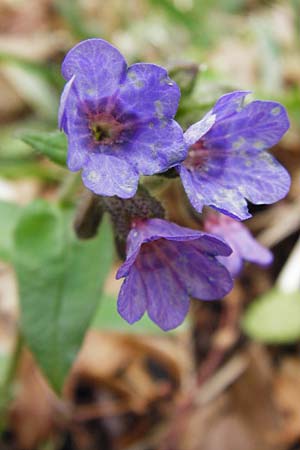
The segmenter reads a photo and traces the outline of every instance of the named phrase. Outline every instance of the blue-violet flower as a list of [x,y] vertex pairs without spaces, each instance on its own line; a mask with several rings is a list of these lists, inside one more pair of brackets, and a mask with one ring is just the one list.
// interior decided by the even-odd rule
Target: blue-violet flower
[[128,68],[125,59],[117,49],[103,39],[90,39],[77,44],[66,56],[62,65],[62,73],[67,82],[61,97],[59,113],[59,124],[68,136],[68,152],[67,165],[72,172],[82,169],[82,178],[85,186],[97,194],[110,196],[115,195],[124,198],[132,197],[136,192],[139,176],[162,172],[184,160],[188,152],[184,142],[182,129],[173,119],[177,109],[180,96],[179,87],[169,78],[166,69],[153,64],[143,63],[134,64]]
[[201,120],[187,129],[184,136],[189,149],[187,158],[178,168],[184,188],[190,201],[197,211],[201,212],[204,205],[210,206],[224,213],[241,220],[251,217],[247,207],[246,199],[255,204],[268,204],[278,201],[286,195],[290,186],[290,178],[287,172],[266,149],[275,145],[289,128],[289,121],[284,107],[278,103],[270,101],[253,101],[245,106],[244,101],[247,91],[237,91],[222,96],[217,102],[211,111]]
[[222,255],[217,257],[220,262],[229,270],[232,276],[237,276],[242,269],[244,260],[255,263],[262,266],[266,266],[272,263],[273,259],[272,253],[258,242],[252,235],[246,226],[242,223],[227,216],[217,213],[209,213],[206,218],[204,224],[205,231],[211,233],[224,239],[232,249],[231,255],[225,258]]
[[146,311],[151,319],[165,331],[176,327],[181,324],[188,312],[190,297],[205,300],[220,299],[232,289],[232,279],[228,271],[217,259],[218,255],[227,256],[231,253],[230,247],[217,237],[198,231],[182,227],[162,219],[138,219],[133,224],[127,240],[127,258],[118,271],[117,278],[126,277],[121,287],[118,300],[118,310],[121,316],[131,324],[140,319]]

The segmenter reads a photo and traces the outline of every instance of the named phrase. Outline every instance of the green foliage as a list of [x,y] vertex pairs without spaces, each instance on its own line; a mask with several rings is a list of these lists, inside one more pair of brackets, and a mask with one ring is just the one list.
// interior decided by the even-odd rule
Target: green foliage
[[278,95],[276,99],[276,100],[282,102],[286,108],[287,108],[290,119],[295,122],[293,125],[295,128],[300,122],[300,87],[295,87],[284,93],[286,94],[282,95],[282,98]]
[[20,218],[15,231],[15,246],[14,259],[19,285],[21,308],[21,329],[27,343],[50,383],[56,391],[60,391],[67,374],[81,345],[84,336],[99,302],[102,286],[112,261],[113,249],[112,239],[109,224],[104,221],[97,237],[87,241],[79,241],[73,233],[70,221],[70,213],[60,209],[43,201],[37,201],[25,208]]
[[[9,364],[10,359],[7,353],[0,353],[0,389],[4,382],[5,378],[8,370]],[[1,404],[1,399],[0,401],[0,406]]]
[[34,151],[32,147],[16,137],[29,134],[29,140],[32,134],[43,134],[43,132],[25,132],[15,131],[20,129],[29,129],[33,127],[39,130],[44,128],[45,124],[42,122],[37,122],[29,119],[28,121],[11,124],[0,127],[0,176],[12,179],[28,177],[32,177],[52,182],[60,181],[65,174],[65,170],[48,164],[44,164],[36,156],[36,151]]
[[25,143],[29,145],[35,150],[40,153],[47,156],[51,160],[59,165],[66,166],[67,144],[67,140],[65,134],[59,131],[50,132],[38,131],[26,131],[21,134],[20,137]]
[[0,52],[0,64],[8,64],[16,66],[21,68],[26,72],[31,73],[42,79],[47,82],[47,84],[57,88],[62,89],[65,82],[63,78],[60,74],[60,68],[58,64],[41,63],[18,56],[17,55],[3,52]]
[[148,0],[149,4],[163,12],[167,18],[168,22],[179,26],[188,34],[191,42],[198,49],[210,48],[218,39],[222,39],[228,32],[225,25],[222,20],[225,15],[231,13],[240,13],[245,5],[245,0],[200,0],[192,2],[188,1],[176,2],[172,0]]
[[17,204],[1,201],[0,202],[0,216],[3,220],[0,220],[0,258],[2,261],[9,262],[11,261],[13,252],[13,235],[14,229],[16,225],[21,212],[21,207]]
[[28,178],[35,178],[40,179],[44,181],[55,182],[60,181],[63,177],[62,171],[48,167],[43,166],[34,161],[19,159],[12,160],[12,159],[0,159],[0,175],[4,177],[9,179]]
[[67,23],[74,37],[75,37],[79,40],[83,40],[89,38],[96,37],[96,30],[89,30],[87,25],[82,19],[82,13],[79,0],[55,0],[54,5],[61,16]]
[[300,337],[300,292],[288,294],[283,293],[277,290],[272,290],[265,295],[254,302],[248,308],[243,319],[242,326],[243,330],[253,339],[266,343],[282,344],[297,341]]
[[190,64],[179,64],[175,66],[169,70],[169,75],[178,85],[181,91],[181,94],[183,97],[190,94],[193,90],[195,86],[199,72],[199,64],[188,63]]
[[52,78],[52,74],[48,70],[46,64],[39,64],[10,55],[4,54],[0,51],[0,65],[15,90],[27,106],[37,112],[38,116],[45,120],[53,122],[56,121],[58,104],[59,104],[59,93],[57,87]]

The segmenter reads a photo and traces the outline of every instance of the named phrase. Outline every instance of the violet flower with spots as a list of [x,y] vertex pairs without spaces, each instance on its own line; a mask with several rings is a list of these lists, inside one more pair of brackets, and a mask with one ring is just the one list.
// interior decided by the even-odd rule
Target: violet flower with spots
[[205,300],[220,299],[232,289],[232,279],[228,271],[217,259],[220,256],[224,257],[230,255],[231,249],[223,240],[206,233],[182,227],[162,219],[139,220],[134,222],[127,240],[127,257],[117,274],[117,278],[125,277],[118,297],[118,310],[121,316],[130,323],[137,321],[147,312],[149,317],[163,330],[169,330],[181,324],[189,310],[190,297]]
[[59,116],[59,125],[68,136],[68,149],[67,166],[72,171],[82,170],[82,179],[86,187],[95,193],[106,196],[116,195],[123,198],[130,198],[135,194],[140,175],[150,175],[165,171],[183,161],[188,153],[184,142],[182,129],[173,118],[177,110],[180,94],[178,86],[169,78],[166,69],[153,64],[138,63],[128,67],[124,58],[116,48],[102,39],[90,39],[80,43],[70,50],[62,63],[62,73],[67,82],[61,97]]
[[289,128],[289,121],[284,107],[278,103],[270,101],[254,101],[244,106],[244,100],[249,91],[236,91],[221,97],[210,112],[200,121],[190,127],[184,134],[186,142],[189,148],[187,158],[178,168],[183,185],[190,202],[197,211],[201,212],[204,205],[210,206],[230,216],[243,220],[251,217],[247,207],[247,200],[255,204],[271,204],[283,198],[288,192],[290,185],[290,178],[288,173],[266,149],[275,145]]
[[252,235],[245,225],[238,221],[218,213],[210,213],[206,218],[204,224],[205,231],[206,231],[224,239],[232,249],[231,255],[225,258],[222,255],[217,257],[220,262],[227,268],[233,277],[237,276],[243,267],[243,261],[248,261],[262,266],[266,266],[272,263],[273,259],[272,253],[265,247],[260,244]]

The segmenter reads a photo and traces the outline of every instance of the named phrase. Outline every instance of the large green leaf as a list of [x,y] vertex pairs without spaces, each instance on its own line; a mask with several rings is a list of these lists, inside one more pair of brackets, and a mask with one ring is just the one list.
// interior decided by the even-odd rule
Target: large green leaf
[[45,155],[54,162],[63,166],[67,165],[66,164],[67,146],[67,140],[65,134],[59,131],[50,132],[40,131],[26,131],[21,134],[20,137],[24,142],[32,147],[36,151]]
[[15,263],[19,284],[21,308],[21,324],[22,332],[30,348],[43,371],[56,391],[60,391],[66,376],[80,347],[85,333],[92,319],[100,298],[102,286],[111,265],[113,250],[111,231],[108,223],[104,221],[96,238],[85,241],[80,241],[74,236],[70,222],[70,215],[43,201],[37,201],[26,208],[19,221],[15,233]]
[[294,342],[300,339],[300,292],[297,292],[289,294],[283,293],[277,290],[273,290],[251,304],[246,311],[245,315],[242,322],[242,327],[247,334],[253,339],[267,343],[285,343]]
[[14,203],[4,202],[6,201],[0,201],[0,218],[1,216],[0,225],[0,259],[7,262],[11,261],[13,248],[13,232],[19,217],[22,208],[18,205]]

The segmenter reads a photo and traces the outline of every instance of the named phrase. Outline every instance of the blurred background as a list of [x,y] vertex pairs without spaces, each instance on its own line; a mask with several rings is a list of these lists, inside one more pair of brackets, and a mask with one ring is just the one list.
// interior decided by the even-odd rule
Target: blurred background
[[[0,361],[0,382],[4,387],[0,401],[0,449],[31,450],[120,450],[298,450],[300,446],[300,254],[297,248],[300,226],[300,0],[82,0],[0,0]],[[189,321],[173,333],[163,334],[146,319],[131,328],[117,316],[115,303],[120,284],[114,280],[117,258],[106,280],[100,304],[79,356],[66,382],[62,397],[58,398],[49,387],[29,352],[23,348],[20,355],[15,347],[19,318],[19,303],[14,264],[10,257],[11,233],[20,209],[38,197],[50,202],[70,196],[76,207],[82,194],[66,169],[51,162],[31,144],[30,133],[56,130],[59,99],[64,82],[60,74],[60,64],[67,51],[76,43],[89,37],[102,37],[117,46],[129,62],[144,61],[165,65],[183,90],[178,118],[183,126],[199,120],[221,94],[237,89],[252,90],[255,98],[280,101],[287,108],[291,123],[290,130],[272,151],[292,175],[292,188],[287,198],[277,204],[266,207],[251,206],[252,218],[247,225],[260,242],[274,252],[274,264],[266,270],[246,264],[233,290],[222,302],[193,304]],[[172,220],[197,229],[197,219],[186,206],[180,186],[173,181],[159,194]],[[6,383],[12,371],[15,375],[13,384]],[[18,365],[11,355],[20,356]]]

